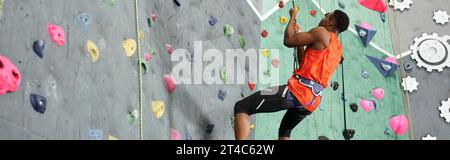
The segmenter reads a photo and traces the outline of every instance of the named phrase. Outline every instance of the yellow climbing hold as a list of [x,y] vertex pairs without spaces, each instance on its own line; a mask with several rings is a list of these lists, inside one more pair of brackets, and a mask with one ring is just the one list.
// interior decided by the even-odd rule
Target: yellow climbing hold
[[119,139],[111,135],[109,135],[108,138],[108,140],[119,140]]
[[145,34],[144,31],[139,31],[139,37],[138,35],[139,39],[143,40],[145,38]]
[[135,40],[133,39],[127,39],[122,42],[123,48],[127,57],[130,57],[134,55],[136,51],[137,47],[137,44]]
[[269,57],[270,55],[269,49],[263,49],[262,52],[261,52],[264,57]]
[[287,23],[287,18],[285,16],[281,16],[279,20],[281,24],[283,24]]
[[252,123],[250,126],[250,129],[254,129],[255,127],[254,123],[253,125]]
[[87,43],[86,48],[91,57],[93,63],[96,63],[98,61],[100,53],[98,48],[95,43],[90,40],[88,40]]
[[152,104],[152,110],[155,115],[158,119],[161,118],[164,113],[165,109],[165,105],[163,101],[153,101]]

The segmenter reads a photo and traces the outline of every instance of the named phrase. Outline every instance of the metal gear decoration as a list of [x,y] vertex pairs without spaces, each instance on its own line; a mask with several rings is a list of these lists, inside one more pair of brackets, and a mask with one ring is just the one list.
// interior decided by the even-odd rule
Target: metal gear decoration
[[449,20],[450,16],[448,15],[447,11],[437,10],[439,11],[434,12],[434,16],[433,17],[434,21],[438,24],[440,24],[444,25],[449,22]]
[[413,2],[412,0],[390,0],[389,3],[389,5],[393,7],[394,9],[399,10],[403,12],[405,9],[409,9],[411,6]]
[[427,136],[421,138],[421,140],[437,140],[437,137],[434,137],[428,134]]
[[416,80],[416,78],[413,78],[409,76],[407,77],[402,79],[402,84],[401,84],[403,87],[405,91],[413,92],[414,91],[418,89],[418,87],[419,83]]
[[447,123],[450,123],[450,99],[449,97],[447,101],[442,101],[441,103],[443,104],[437,109],[439,109],[441,113],[440,112],[440,117],[444,118]]
[[417,65],[420,67],[425,67],[428,72],[432,72],[433,70],[437,70],[438,72],[442,72],[444,67],[450,67],[450,44],[447,42],[450,40],[450,36],[444,35],[446,36],[439,36],[436,32],[430,35],[423,33],[421,37],[417,37],[414,39],[414,43],[410,48],[412,53],[411,58],[417,61]]

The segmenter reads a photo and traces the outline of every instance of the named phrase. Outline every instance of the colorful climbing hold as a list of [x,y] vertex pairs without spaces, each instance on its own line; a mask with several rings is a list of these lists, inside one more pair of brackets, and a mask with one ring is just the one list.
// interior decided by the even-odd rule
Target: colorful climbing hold
[[173,52],[173,46],[170,44],[166,44],[165,47],[169,55],[171,55]]
[[179,0],[173,0],[173,1],[179,8],[181,5],[181,4]]
[[279,4],[279,8],[284,8],[285,5],[284,4],[283,0],[280,0]]
[[317,11],[313,9],[312,10],[311,9],[309,13],[311,14],[309,15],[315,16],[317,12]]
[[365,79],[369,78],[369,74],[367,70],[362,70],[361,72],[361,76]]
[[264,57],[269,57],[270,55],[270,53],[269,49],[263,49],[261,53]]
[[90,40],[88,40],[86,46],[87,51],[90,55],[93,63],[96,63],[98,61],[100,54],[100,52],[98,48],[95,43]]
[[[355,25],[355,27],[364,46],[367,47],[368,45],[374,37],[377,32],[376,30],[371,29],[367,29],[367,28],[368,27],[370,28],[369,26],[366,26]],[[364,27],[365,27],[366,27],[365,29]]]
[[133,111],[128,113],[128,124],[132,126],[134,126],[139,118],[139,112],[137,110],[133,110]]
[[413,69],[413,65],[409,62],[405,62],[404,65],[405,72],[406,71],[411,71]]
[[244,49],[246,45],[246,41],[244,36],[243,35],[239,35],[238,40],[241,48]]
[[319,135],[318,140],[330,140],[328,137],[324,136],[320,136]]
[[235,31],[233,27],[227,24],[225,24],[224,27],[224,35],[227,37],[231,37],[232,33],[233,35]]
[[226,82],[227,80],[228,75],[227,74],[226,67],[224,66],[223,65],[220,72],[221,74],[220,75],[222,80],[224,81],[222,82]]
[[361,100],[360,101],[361,108],[365,111],[368,112],[372,111],[373,107],[374,109],[374,105],[373,101],[367,100],[363,100],[365,99]]
[[209,135],[210,134],[213,132],[215,126],[213,125],[215,124],[209,124],[208,126],[207,124],[206,131]]
[[227,93],[224,89],[219,89],[218,92],[218,98],[223,101],[224,101],[225,97],[226,97]]
[[331,86],[333,89],[333,90],[337,91],[335,90],[338,90],[339,86],[339,83],[336,81],[334,81]]
[[151,15],[151,20],[152,18],[153,22],[156,22],[158,15],[157,13],[153,11]]
[[0,95],[2,95],[7,92],[12,92],[16,91],[19,87],[21,82],[21,76],[20,72],[15,65],[11,63],[9,59],[1,55],[0,56]]
[[380,17],[383,23],[385,23],[386,19],[386,14],[384,13],[380,13]]
[[140,66],[141,64],[142,69],[141,67],[142,71],[140,71],[144,74],[148,73],[147,72],[147,70],[148,62],[146,61],[141,61]]
[[249,81],[248,84],[250,90],[253,91],[256,85],[253,81]]
[[372,93],[373,97],[374,97],[379,100],[383,99],[385,91],[384,93],[384,90],[381,88],[377,88],[373,89],[371,93]]
[[353,112],[357,112],[358,110],[358,105],[356,103],[352,103],[350,106],[350,108]]
[[255,125],[253,124],[251,124],[250,127],[251,130],[255,129]]
[[87,32],[89,30],[89,26],[91,22],[91,18],[92,19],[90,15],[86,13],[81,13],[81,14],[77,16],[77,21],[79,24],[82,31]]
[[108,140],[119,140],[119,139],[111,135],[109,135],[108,138]]
[[189,133],[185,133],[185,140],[192,140],[193,139],[191,135]]
[[153,101],[151,105],[152,112],[153,112],[157,119],[161,118],[163,115],[165,111],[165,105],[163,101]]
[[359,4],[369,9],[380,12],[381,13],[382,13],[386,12],[387,8],[387,5],[384,0],[358,0]]
[[265,38],[268,36],[268,31],[267,30],[263,30],[261,33],[261,35],[264,39]]
[[137,44],[135,40],[133,39],[126,39],[128,40],[124,40],[122,43],[123,48],[125,53],[127,57],[130,57],[134,55],[137,49]]
[[339,0],[338,2],[338,6],[343,9],[345,9],[345,4],[346,3],[342,2],[342,0]]
[[50,24],[47,25],[48,33],[50,34],[51,40],[59,46],[63,46],[65,43],[65,33],[62,27],[56,25]]
[[102,130],[100,129],[91,129],[89,130],[88,139],[91,140],[103,140],[103,136],[104,134]]
[[273,67],[278,68],[279,66],[280,61],[277,59],[273,59],[271,63]]
[[398,65],[398,63],[395,57],[389,56],[385,58],[384,61],[394,64]]
[[245,90],[241,90],[241,93],[240,94],[243,99],[246,95]]
[[270,70],[268,69],[264,70],[263,73],[264,75],[269,77],[271,74]]
[[218,19],[215,17],[211,16],[208,22],[211,26],[213,26],[218,23]]
[[36,54],[37,55],[39,56],[42,60],[44,56],[45,44],[45,40],[38,40],[34,42],[33,45],[33,50]]
[[141,41],[142,40],[145,38],[145,32],[141,30],[142,31],[139,31],[138,37]]
[[47,105],[47,101],[45,97],[35,94],[31,93],[33,94],[30,94],[30,101],[31,105],[36,112],[43,114],[45,113]]
[[165,75],[164,78],[166,90],[170,93],[173,93],[176,89],[176,82],[174,76],[170,75]]
[[280,16],[279,21],[282,25],[283,24],[287,23],[287,18],[284,16]]
[[148,53],[147,52],[144,56],[144,60],[148,62],[151,60],[151,55]]
[[389,76],[394,74],[398,67],[397,65],[380,59],[370,56],[366,55],[367,57],[378,70],[384,77],[389,77]]
[[407,131],[409,124],[407,117],[403,115],[398,115],[391,118],[390,117],[389,123],[391,130],[398,135],[404,135]]
[[153,23],[151,18],[147,18],[147,23],[149,27],[153,27]]
[[156,53],[156,49],[154,48],[150,48],[149,54],[150,52],[151,55],[155,55]]
[[361,27],[368,30],[372,30],[372,28],[373,28],[371,24],[364,22],[363,21],[360,25]]
[[115,6],[116,2],[116,0],[105,0],[107,3],[108,4],[111,6]]
[[175,129],[173,128],[171,128],[170,131],[170,140],[181,140],[182,138],[181,133]]

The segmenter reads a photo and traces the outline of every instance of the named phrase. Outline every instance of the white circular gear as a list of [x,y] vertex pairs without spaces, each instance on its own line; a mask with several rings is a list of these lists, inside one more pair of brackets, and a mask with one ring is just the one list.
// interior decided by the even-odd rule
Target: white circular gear
[[434,137],[428,134],[427,136],[421,138],[421,140],[437,140],[437,137]]
[[434,21],[438,24],[444,25],[449,22],[449,20],[450,16],[448,15],[447,11],[437,10],[439,11],[434,12],[434,16],[433,17]]
[[409,9],[411,6],[413,2],[412,0],[389,0],[389,5],[393,7],[394,9],[399,10],[403,12],[405,9]]
[[448,98],[447,101],[442,101],[441,103],[443,104],[437,109],[439,109],[441,113],[440,112],[440,117],[444,118],[447,123],[450,123],[450,98]]
[[411,58],[417,61],[417,65],[420,67],[424,67],[429,72],[433,72],[431,71],[436,70],[441,73],[445,67],[450,67],[450,44],[447,42],[450,40],[450,36],[445,35],[440,37],[436,32],[430,35],[423,33],[421,37],[417,37],[414,39],[414,43],[410,48],[412,53]]
[[417,82],[416,78],[413,78],[409,76],[407,77],[402,79],[402,84],[401,84],[403,87],[405,91],[413,92],[414,91],[418,89],[418,87],[419,83]]

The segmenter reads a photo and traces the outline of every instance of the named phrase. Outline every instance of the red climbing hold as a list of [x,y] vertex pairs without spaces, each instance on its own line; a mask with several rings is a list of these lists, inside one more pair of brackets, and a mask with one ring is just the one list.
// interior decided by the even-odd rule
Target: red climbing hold
[[249,80],[248,85],[250,90],[253,91],[256,85],[254,82],[250,81]]
[[317,12],[316,10],[310,10],[310,15],[315,16]]
[[148,53],[147,52],[144,56],[144,58],[148,63],[151,59],[151,55]]
[[170,140],[181,140],[182,138],[181,133],[175,129],[173,128],[171,128],[170,131]]
[[283,0],[280,0],[279,4],[279,8],[284,8],[284,4]]
[[0,56],[0,95],[1,95],[7,92],[13,92],[17,90],[19,88],[21,80],[21,76],[20,72],[15,65],[11,63],[9,59],[1,55]]
[[56,25],[50,24],[49,23],[47,27],[48,31],[49,35],[50,33],[51,40],[59,46],[63,46],[65,42],[65,33],[62,27]]
[[268,36],[268,31],[267,30],[263,30],[261,33],[261,35],[264,39],[265,38]]
[[151,17],[154,23],[157,19],[157,13],[156,12],[152,12]]
[[173,52],[173,46],[170,44],[166,44],[166,46],[165,46],[168,53],[170,56]]
[[176,87],[176,83],[175,78],[171,75],[165,75],[164,78],[166,88],[169,93],[173,93],[175,91]]
[[271,63],[272,63],[273,67],[278,68],[279,66],[280,61],[277,59],[273,59]]

